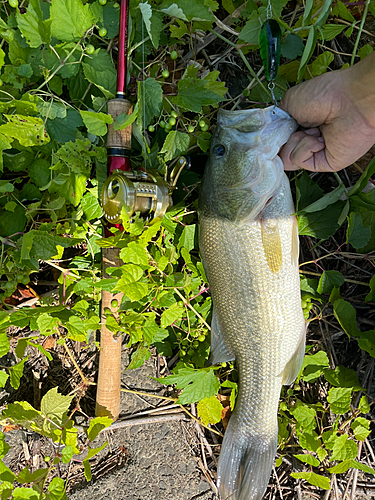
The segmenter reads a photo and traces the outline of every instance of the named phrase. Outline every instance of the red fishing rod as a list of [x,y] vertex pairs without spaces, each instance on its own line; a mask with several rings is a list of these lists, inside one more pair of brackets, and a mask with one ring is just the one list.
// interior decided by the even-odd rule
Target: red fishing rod
[[[102,294],[101,315],[101,325],[100,351],[96,403],[96,416],[109,416],[114,419],[118,418],[120,406],[121,359],[121,336],[114,337],[113,333],[105,327],[107,313],[109,309],[115,317],[123,295],[122,293],[113,294],[103,290]],[[127,62],[127,41],[129,0],[122,0],[120,10],[120,21],[118,55],[118,65],[116,98],[108,101],[108,112],[115,120],[121,113],[129,114],[131,110],[131,104],[126,98]],[[121,130],[114,130],[113,126],[109,124],[107,138],[108,176],[118,171],[130,172],[131,126]],[[119,256],[119,248],[102,248],[102,265],[103,277],[108,277],[106,270],[110,267],[122,266]],[[111,236],[111,227],[121,228],[118,221],[112,218],[116,208],[107,203],[103,208],[109,224],[105,226],[105,237]],[[117,183],[112,180],[106,191],[110,199],[116,197],[119,187]]]

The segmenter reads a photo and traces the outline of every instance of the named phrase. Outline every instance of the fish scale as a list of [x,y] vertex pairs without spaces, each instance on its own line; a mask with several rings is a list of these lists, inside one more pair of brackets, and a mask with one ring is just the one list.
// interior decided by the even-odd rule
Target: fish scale
[[282,161],[276,155],[281,145],[285,143],[296,127],[295,121],[280,109],[271,108],[233,112],[219,111],[218,126],[211,143],[210,155],[201,188],[199,206],[200,230],[200,250],[213,301],[213,312],[210,362],[217,363],[236,359],[239,375],[239,392],[235,408],[224,437],[218,468],[218,485],[221,498],[235,500],[260,500],[267,486],[277,446],[277,409],[282,383],[292,383],[299,371],[304,353],[305,322],[301,306],[298,265],[298,234],[289,182],[283,171]]

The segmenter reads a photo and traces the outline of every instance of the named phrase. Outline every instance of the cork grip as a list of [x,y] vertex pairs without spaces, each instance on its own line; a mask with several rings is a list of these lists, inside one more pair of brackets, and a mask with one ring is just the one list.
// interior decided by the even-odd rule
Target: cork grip
[[[121,336],[115,337],[113,333],[105,327],[106,313],[108,307],[115,317],[119,306],[111,307],[115,298],[120,305],[123,293],[114,294],[103,290],[102,294],[101,317],[101,321],[102,325],[101,329],[100,350],[99,366],[97,390],[96,405],[96,416],[109,416],[115,420],[119,417],[120,403],[121,363]],[[121,266],[122,262],[119,258],[119,248],[102,248],[103,261],[102,265],[103,277],[108,277],[106,271],[107,267],[114,267]]]
[[[114,130],[113,124],[108,125],[107,144],[107,148],[120,148],[131,149],[131,125],[122,130]],[[122,99],[115,99],[108,101],[108,113],[112,116],[114,121],[120,114],[130,114],[132,110],[131,109],[131,104],[128,100]]]

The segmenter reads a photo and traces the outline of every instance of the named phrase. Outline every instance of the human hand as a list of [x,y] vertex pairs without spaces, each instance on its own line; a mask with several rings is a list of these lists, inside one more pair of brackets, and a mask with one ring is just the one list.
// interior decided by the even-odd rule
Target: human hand
[[375,142],[375,53],[349,69],[330,72],[291,88],[285,95],[280,107],[293,116],[300,125],[306,129],[293,134],[281,150],[280,155],[283,161],[285,170],[295,170],[302,168],[313,171],[337,171],[346,167],[354,162],[369,150]]

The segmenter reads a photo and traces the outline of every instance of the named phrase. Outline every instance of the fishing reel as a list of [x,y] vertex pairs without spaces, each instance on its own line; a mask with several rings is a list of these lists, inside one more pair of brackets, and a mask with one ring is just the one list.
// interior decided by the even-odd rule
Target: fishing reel
[[189,159],[185,157],[180,157],[177,161],[169,176],[165,173],[164,180],[157,171],[149,169],[146,171],[129,171],[115,170],[105,182],[102,189],[101,198],[101,204],[104,216],[109,223],[116,224],[121,222],[121,210],[126,205],[129,218],[138,212],[142,217],[151,218],[162,218],[167,210],[172,204],[171,194],[176,188],[176,183],[183,168],[189,163]]

